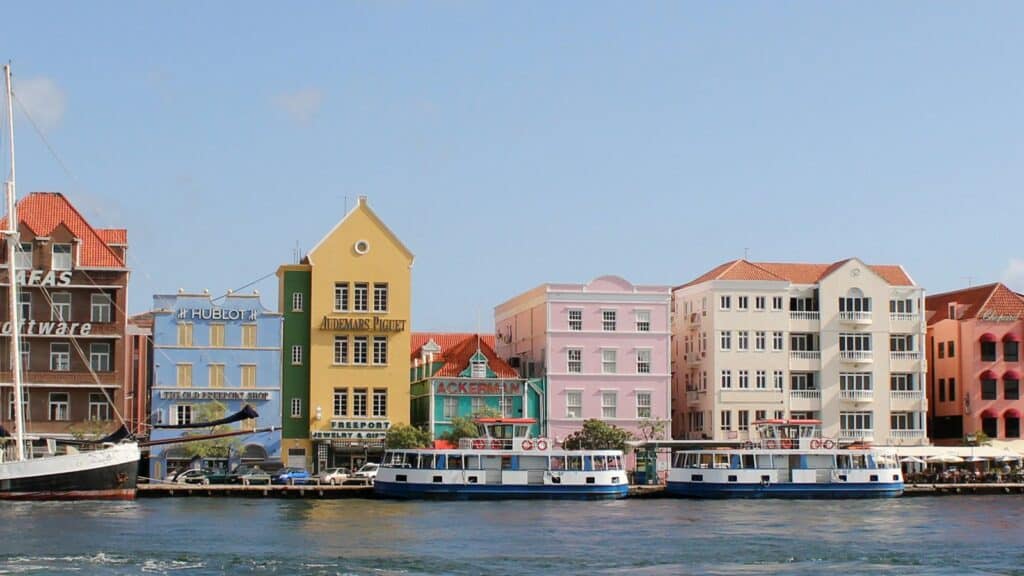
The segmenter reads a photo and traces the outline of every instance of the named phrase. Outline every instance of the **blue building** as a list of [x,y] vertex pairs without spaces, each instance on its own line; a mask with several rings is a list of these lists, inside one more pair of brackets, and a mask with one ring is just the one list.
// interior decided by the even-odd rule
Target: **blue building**
[[161,479],[176,470],[200,466],[216,470],[229,470],[239,463],[281,459],[281,350],[282,316],[263,307],[257,293],[249,295],[231,293],[221,298],[211,299],[210,294],[154,295],[153,354],[151,402],[152,441],[208,431],[157,428],[160,424],[172,425],[211,420],[236,412],[249,403],[259,414],[259,418],[226,425],[235,430],[252,430],[274,426],[278,430],[194,443],[152,447],[150,454],[150,478]]

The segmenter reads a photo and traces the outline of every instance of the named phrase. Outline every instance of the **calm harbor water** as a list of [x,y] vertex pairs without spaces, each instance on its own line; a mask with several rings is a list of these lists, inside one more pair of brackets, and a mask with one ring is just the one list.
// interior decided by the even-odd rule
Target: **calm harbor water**
[[849,574],[906,573],[919,574],[1024,574],[1024,497],[1010,495],[853,501],[736,501],[638,500],[607,502],[393,502],[357,500],[295,500],[199,498],[145,499],[129,503],[0,503],[0,574],[314,574],[318,575],[549,574],[821,574],[827,572]]

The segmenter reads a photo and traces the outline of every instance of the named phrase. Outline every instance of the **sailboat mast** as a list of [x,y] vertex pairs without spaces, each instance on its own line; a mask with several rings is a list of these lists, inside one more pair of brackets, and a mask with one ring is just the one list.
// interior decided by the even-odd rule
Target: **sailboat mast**
[[20,461],[25,459],[24,440],[25,417],[23,411],[23,397],[21,375],[21,366],[20,323],[18,319],[18,299],[16,279],[16,252],[19,243],[18,234],[18,219],[16,213],[15,190],[15,158],[13,116],[13,102],[10,64],[6,64],[4,68],[6,85],[10,154],[10,169],[9,178],[6,183],[7,219],[7,228],[4,232],[7,243],[9,313],[11,329],[10,350],[16,429],[16,458]]

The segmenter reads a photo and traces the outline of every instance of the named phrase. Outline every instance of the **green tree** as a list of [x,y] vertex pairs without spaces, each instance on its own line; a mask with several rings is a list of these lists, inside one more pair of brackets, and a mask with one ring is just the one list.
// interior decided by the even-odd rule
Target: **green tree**
[[[185,453],[191,457],[210,458],[228,458],[232,450],[237,448],[240,442],[237,437],[221,438],[184,442],[181,446]],[[192,418],[194,422],[206,422],[224,418],[227,412],[226,406],[218,401],[213,401],[201,404],[194,410]],[[186,437],[191,436],[225,433],[234,431],[231,425],[224,424],[207,429],[198,429],[184,433]]]
[[589,419],[584,422],[581,429],[569,435],[562,443],[562,448],[570,450],[589,449],[620,450],[624,452],[628,451],[629,447],[626,443],[633,438],[633,434],[626,430],[596,419]]
[[640,434],[640,439],[645,440],[653,440],[664,439],[667,422],[665,420],[661,420],[650,418],[644,418],[639,421],[638,426]]
[[388,449],[398,449],[421,448],[430,446],[432,442],[431,434],[426,430],[405,424],[397,424],[389,429],[385,438],[385,444]]
[[462,438],[476,438],[480,436],[478,429],[473,417],[455,417],[451,419],[451,429],[441,435],[441,439],[457,446]]

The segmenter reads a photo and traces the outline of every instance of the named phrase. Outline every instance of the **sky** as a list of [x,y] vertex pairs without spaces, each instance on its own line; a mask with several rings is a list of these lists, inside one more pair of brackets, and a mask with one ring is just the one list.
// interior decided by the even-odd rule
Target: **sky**
[[18,192],[63,191],[95,227],[126,227],[129,235],[129,313],[150,309],[153,293],[259,288],[267,307],[277,308],[275,268],[316,245],[361,195],[416,256],[413,272],[413,330],[490,331],[494,306],[543,282],[582,282],[611,273],[638,284],[680,285],[723,262],[746,255],[753,261],[829,262],[855,256],[869,263],[901,264],[929,294],[1000,280],[1024,291],[1024,251],[1019,234],[1024,174],[1024,4],[931,2],[449,2],[24,2],[6,6],[1,58],[13,61],[15,93],[37,128],[20,111],[15,118]]

